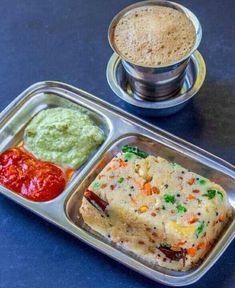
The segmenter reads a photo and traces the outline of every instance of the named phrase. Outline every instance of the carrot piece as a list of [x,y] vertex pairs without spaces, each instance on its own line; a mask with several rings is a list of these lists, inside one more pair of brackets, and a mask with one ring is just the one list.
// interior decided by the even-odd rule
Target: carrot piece
[[205,248],[206,245],[205,242],[201,242],[197,245],[197,249],[201,249]]
[[151,184],[148,182],[144,184],[143,187],[144,191],[144,195],[148,196],[152,194],[151,189]]
[[127,162],[126,162],[121,159],[119,159],[119,167],[126,167],[128,165]]
[[195,196],[191,194],[189,194],[186,199],[189,200],[194,200],[195,198]]
[[191,224],[192,224],[198,221],[198,217],[194,214],[190,216],[188,220],[188,223]]
[[154,186],[153,188],[152,186],[151,192],[155,194],[160,194],[160,192],[159,188]]
[[175,244],[174,245],[174,246],[179,247],[180,247],[186,243],[187,242],[185,239],[184,241],[180,241]]
[[189,179],[187,183],[190,185],[193,185],[195,182],[195,178],[190,178],[192,179]]
[[65,173],[68,180],[69,179],[73,176],[73,175],[75,172],[75,170],[71,168],[68,168]]
[[187,254],[188,254],[193,257],[194,256],[196,255],[196,249],[193,247],[187,249]]
[[220,222],[223,222],[225,220],[226,216],[224,213],[222,214],[220,214],[219,219]]

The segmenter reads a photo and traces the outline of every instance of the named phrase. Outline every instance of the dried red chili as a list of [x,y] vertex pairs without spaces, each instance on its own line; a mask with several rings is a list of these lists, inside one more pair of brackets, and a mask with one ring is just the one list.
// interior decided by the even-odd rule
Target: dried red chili
[[160,246],[159,249],[162,253],[164,253],[166,257],[170,259],[176,261],[180,261],[178,260],[183,259],[184,264],[185,263],[186,253],[187,252],[186,249],[181,248],[179,251],[174,251],[167,247]]
[[105,211],[106,207],[108,206],[108,202],[107,202],[102,199],[97,195],[93,192],[89,190],[86,190],[84,193],[84,197],[96,208],[102,210],[100,211]]

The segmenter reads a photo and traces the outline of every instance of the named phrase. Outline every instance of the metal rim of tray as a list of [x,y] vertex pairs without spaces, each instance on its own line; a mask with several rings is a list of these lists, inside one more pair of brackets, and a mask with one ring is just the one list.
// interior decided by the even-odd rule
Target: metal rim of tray
[[159,110],[162,109],[166,109],[180,105],[190,100],[200,89],[205,79],[206,73],[206,66],[205,62],[201,53],[197,50],[192,54],[190,62],[193,67],[195,71],[195,80],[191,88],[184,92],[180,95],[167,100],[165,100],[154,102],[141,100],[131,96],[120,86],[116,77],[118,66],[121,65],[121,59],[119,55],[115,53],[112,54],[107,65],[106,74],[107,80],[110,87],[115,94],[124,101],[132,105],[140,108],[153,109]]

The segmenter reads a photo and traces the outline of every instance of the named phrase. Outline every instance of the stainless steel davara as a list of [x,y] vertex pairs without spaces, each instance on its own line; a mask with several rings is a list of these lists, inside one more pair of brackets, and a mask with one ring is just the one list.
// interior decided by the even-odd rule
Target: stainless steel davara
[[[109,27],[108,36],[111,47],[121,58],[124,69],[126,70],[128,79],[133,93],[144,100],[153,101],[166,99],[176,95],[182,87],[185,77],[185,70],[189,62],[191,56],[197,49],[200,43],[202,35],[202,31],[201,26],[197,18],[190,10],[179,4],[173,2],[161,0],[154,0],[150,1],[144,1],[128,6],[117,14],[113,19]],[[133,63],[122,55],[120,54],[115,45],[114,36],[115,27],[124,14],[135,8],[145,6],[152,6],[154,5],[170,7],[182,12],[191,20],[195,28],[196,34],[196,39],[195,44],[190,53],[180,60],[170,65],[162,65],[155,67],[140,66]]]
[[175,96],[165,100],[152,102],[144,100],[135,95],[130,86],[128,81],[127,74],[122,64],[121,58],[114,52],[108,63],[106,73],[107,80],[111,88],[115,94],[125,102],[129,109],[134,111],[141,115],[144,115],[150,117],[156,117],[167,116],[173,114],[177,112],[185,106],[196,94],[201,87],[204,81],[206,74],[206,68],[204,60],[202,56],[199,51],[195,51],[191,57],[186,70],[185,78],[180,91]]
[[222,254],[235,236],[235,214],[224,230],[215,246],[206,257],[203,262],[193,269],[186,272],[175,272],[143,261],[131,253],[125,252],[85,226],[79,211],[83,192],[100,171],[101,165],[105,165],[115,153],[119,151],[122,145],[127,144],[139,145],[148,152],[176,162],[193,171],[218,182],[227,191],[229,200],[235,210],[235,167],[221,159],[154,126],[113,106],[106,102],[86,92],[62,83],[49,81],[35,84],[27,89],[12,102],[0,115],[0,152],[21,142],[25,126],[35,114],[44,109],[54,107],[71,107],[71,105],[78,104],[89,110],[91,116],[104,132],[106,139],[104,143],[76,173],[70,181],[62,194],[53,200],[46,202],[33,202],[25,199],[0,185],[0,190],[2,194],[65,230],[89,245],[138,272],[156,281],[173,286],[183,286],[193,283],[203,276]]

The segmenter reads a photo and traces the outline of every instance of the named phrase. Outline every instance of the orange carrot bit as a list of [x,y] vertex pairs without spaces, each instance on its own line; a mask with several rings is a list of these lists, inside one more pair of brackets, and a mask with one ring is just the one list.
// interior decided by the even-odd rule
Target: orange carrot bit
[[198,217],[194,214],[193,215],[192,214],[188,220],[188,223],[191,224],[192,224],[198,221]]
[[126,162],[121,159],[119,159],[119,167],[126,167],[128,165],[127,162]]
[[222,222],[226,219],[226,215],[223,213],[224,214],[220,214],[219,219],[220,222]]
[[189,194],[186,199],[190,201],[190,200],[194,200],[195,198],[195,196],[191,194]]
[[189,179],[187,183],[190,185],[193,185],[195,182],[195,178],[190,178],[192,179]]
[[205,242],[201,242],[197,245],[197,249],[202,249],[206,247],[206,246]]
[[194,256],[196,255],[196,249],[193,247],[187,249],[187,254],[188,254],[193,257]]
[[73,176],[73,175],[75,172],[75,170],[71,168],[68,168],[65,173],[68,180],[69,179]]
[[151,189],[151,184],[148,182],[143,185],[144,195],[148,196],[152,194]]
[[184,241],[180,241],[175,244],[174,245],[174,246],[179,247],[183,246],[187,241],[185,239]]
[[160,194],[160,192],[159,188],[154,186],[153,188],[152,186],[151,192],[155,194]]

